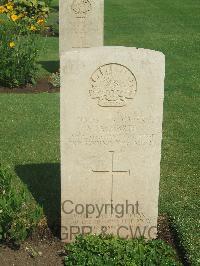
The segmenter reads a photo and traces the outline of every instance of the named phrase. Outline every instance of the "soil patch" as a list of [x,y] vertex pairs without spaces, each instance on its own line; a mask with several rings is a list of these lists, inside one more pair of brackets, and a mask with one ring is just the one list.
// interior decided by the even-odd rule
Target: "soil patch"
[[0,256],[1,266],[22,266],[26,265],[31,266],[50,265],[48,266],[59,265],[57,266],[63,265],[63,260],[64,244],[62,243],[57,239],[52,239],[50,240],[41,240],[37,242],[33,241],[28,241],[21,245],[19,249],[15,248],[12,249],[6,246],[0,246]]
[[16,88],[12,88],[2,87],[0,85],[0,93],[38,93],[45,92],[52,93],[59,92],[60,90],[60,88],[57,88],[53,87],[53,85],[49,83],[48,78],[44,78],[40,80],[39,80],[36,85],[34,85],[28,84],[28,85]]
[[170,224],[167,216],[163,215],[164,216],[159,216],[158,219],[158,239],[160,239],[164,241],[174,248],[175,249],[176,249],[176,245],[174,237],[170,228]]
[[[0,245],[0,258],[1,266],[22,266],[26,265],[31,266],[59,266],[64,265],[64,256],[66,256],[64,249],[64,245],[58,238],[54,237],[50,230],[46,228],[42,228],[34,233],[31,238],[30,238],[24,243],[19,247],[14,246],[10,247],[4,245]],[[176,251],[178,257],[182,260],[180,257],[180,252],[177,247],[175,239],[170,228],[169,220],[168,220],[167,216],[160,216],[158,220],[158,238],[163,240],[173,247]]]

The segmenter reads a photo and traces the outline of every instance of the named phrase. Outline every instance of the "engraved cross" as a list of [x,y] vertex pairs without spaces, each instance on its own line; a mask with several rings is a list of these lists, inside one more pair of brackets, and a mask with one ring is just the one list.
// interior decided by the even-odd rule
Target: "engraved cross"
[[112,157],[111,164],[111,170],[92,170],[93,173],[111,173],[112,177],[112,186],[111,199],[112,202],[113,191],[113,188],[114,174],[121,173],[128,173],[129,177],[130,175],[130,169],[128,170],[115,170],[114,165],[114,153],[116,152],[112,151],[109,151],[109,154],[110,152]]

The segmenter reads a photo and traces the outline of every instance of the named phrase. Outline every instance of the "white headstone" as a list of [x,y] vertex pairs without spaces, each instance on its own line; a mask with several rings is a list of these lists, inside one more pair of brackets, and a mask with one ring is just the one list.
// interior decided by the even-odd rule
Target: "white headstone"
[[61,143],[62,207],[62,240],[71,242],[76,234],[89,233],[111,233],[120,237],[128,237],[133,238],[142,235],[148,238],[155,238],[157,231],[158,201],[159,189],[162,129],[165,66],[165,58],[162,53],[154,51],[142,49],[118,47],[102,47],[96,48],[82,49],[64,54],[61,58]]
[[60,53],[62,53],[75,48],[85,48],[99,46],[103,46],[104,30],[104,0],[60,0]]

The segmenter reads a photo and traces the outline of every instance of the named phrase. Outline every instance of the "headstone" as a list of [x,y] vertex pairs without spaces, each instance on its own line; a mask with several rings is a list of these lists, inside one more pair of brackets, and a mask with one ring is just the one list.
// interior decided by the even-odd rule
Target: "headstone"
[[62,207],[62,239],[67,242],[72,241],[76,234],[93,233],[93,234],[110,233],[126,238],[133,238],[141,236],[148,238],[155,238],[157,231],[158,203],[159,189],[163,110],[165,63],[164,55],[159,52],[142,49],[119,47],[102,47],[96,48],[83,49],[66,53],[61,58],[61,143]]
[[104,30],[104,0],[60,0],[60,53],[66,52],[71,49],[81,48],[85,48],[99,46],[103,46]]

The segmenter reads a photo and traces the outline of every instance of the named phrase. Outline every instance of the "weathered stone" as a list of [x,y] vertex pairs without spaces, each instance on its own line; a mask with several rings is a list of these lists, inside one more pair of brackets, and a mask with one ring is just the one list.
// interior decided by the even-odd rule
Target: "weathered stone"
[[60,53],[65,52],[71,49],[78,48],[85,48],[99,46],[103,46],[104,30],[104,0],[60,0]]
[[71,241],[76,233],[99,233],[103,232],[110,233],[124,237],[135,237],[141,234],[148,238],[155,238],[157,230],[158,202],[159,190],[162,128],[165,64],[165,59],[163,53],[142,49],[118,47],[102,47],[96,48],[83,49],[66,53],[61,58],[61,149],[62,189],[62,239],[67,242]]

